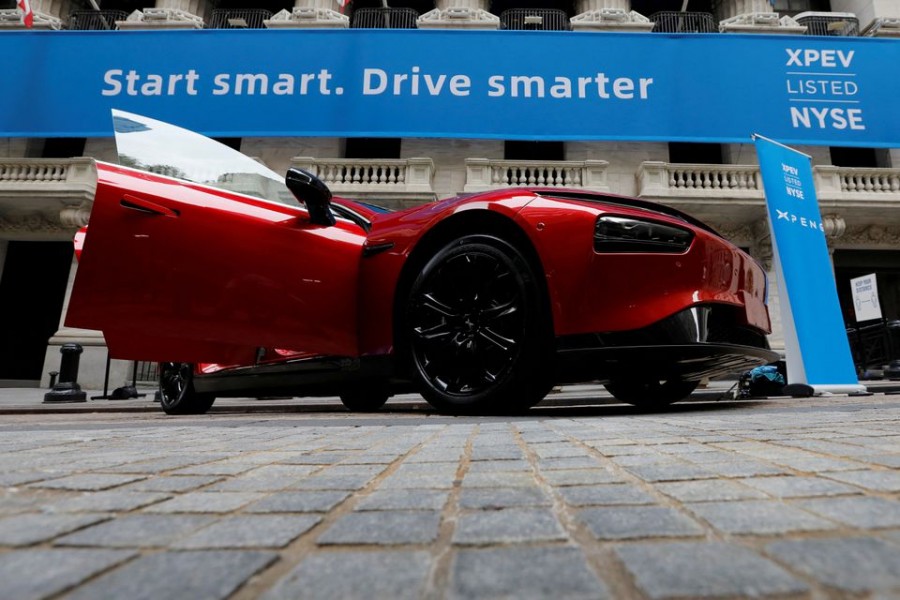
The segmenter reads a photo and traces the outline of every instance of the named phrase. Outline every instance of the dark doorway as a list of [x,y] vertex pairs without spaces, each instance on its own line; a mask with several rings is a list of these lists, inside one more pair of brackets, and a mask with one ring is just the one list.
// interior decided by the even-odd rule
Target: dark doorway
[[869,168],[874,168],[889,167],[889,160],[887,150],[881,149],[858,147],[830,147],[831,164],[840,167],[854,168],[858,167]]
[[401,150],[401,138],[347,138],[345,142],[345,158],[352,159],[370,159],[374,158],[383,159],[399,159]]
[[674,142],[669,142],[669,162],[673,163],[688,164],[724,164],[722,148],[722,144],[706,143]]
[[892,251],[836,250],[834,254],[834,263],[837,288],[845,323],[852,326],[856,324],[855,313],[852,303],[850,279],[874,273],[876,274],[879,297],[883,317],[889,321],[900,319],[900,251]]
[[42,158],[66,158],[79,157],[83,156],[86,143],[86,138],[71,138],[64,137],[60,138],[46,138],[42,154]]
[[58,329],[73,253],[72,242],[32,242],[10,241],[7,248],[5,264],[0,279],[0,373],[0,380],[36,381],[41,378],[48,340]]
[[564,142],[558,141],[518,141],[512,140],[505,142],[504,151],[504,159],[509,160],[555,161],[561,161],[565,160],[565,146]]

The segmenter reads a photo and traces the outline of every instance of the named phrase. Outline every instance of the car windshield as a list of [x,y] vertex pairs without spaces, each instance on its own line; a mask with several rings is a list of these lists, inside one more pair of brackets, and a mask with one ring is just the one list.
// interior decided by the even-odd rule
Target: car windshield
[[227,190],[284,204],[300,205],[285,185],[283,177],[255,160],[221,143],[194,132],[144,116],[113,109],[113,120],[119,164],[182,180]]

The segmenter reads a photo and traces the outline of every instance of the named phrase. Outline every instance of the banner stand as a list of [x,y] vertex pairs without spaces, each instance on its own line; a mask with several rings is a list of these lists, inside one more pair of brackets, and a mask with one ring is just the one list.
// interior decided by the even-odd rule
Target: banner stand
[[817,395],[844,394],[867,394],[867,389],[858,380],[845,329],[813,179],[811,157],[760,135],[753,134],[764,186],[776,273],[779,284],[782,325],[784,333],[788,384],[809,384]]

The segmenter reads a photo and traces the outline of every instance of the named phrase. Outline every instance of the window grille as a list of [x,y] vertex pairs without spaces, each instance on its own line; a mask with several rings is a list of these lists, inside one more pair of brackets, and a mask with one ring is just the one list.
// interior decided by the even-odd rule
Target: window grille
[[406,8],[361,8],[354,11],[351,20],[350,28],[363,28],[408,29],[416,29],[419,14],[414,9]]

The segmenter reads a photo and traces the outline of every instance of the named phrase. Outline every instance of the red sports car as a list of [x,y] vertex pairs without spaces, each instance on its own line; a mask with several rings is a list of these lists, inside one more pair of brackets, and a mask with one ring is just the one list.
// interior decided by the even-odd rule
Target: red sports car
[[80,260],[66,325],[103,331],[113,358],[160,361],[162,406],[170,414],[206,412],[217,396],[338,395],[351,410],[376,410],[398,390],[417,390],[439,411],[451,413],[513,412],[535,405],[556,384],[599,380],[622,402],[658,407],[687,397],[702,378],[743,370],[778,359],[765,342],[769,327],[766,273],[753,259],[700,222],[672,208],[630,198],[570,189],[506,189],[457,197],[397,212],[336,197],[312,174],[291,168],[285,180],[259,163],[202,136],[146,117],[115,111],[114,122],[121,165],[96,162],[98,184],[88,232],[75,238]]

